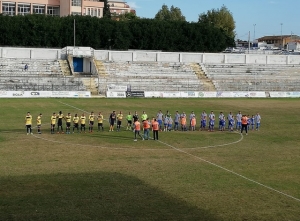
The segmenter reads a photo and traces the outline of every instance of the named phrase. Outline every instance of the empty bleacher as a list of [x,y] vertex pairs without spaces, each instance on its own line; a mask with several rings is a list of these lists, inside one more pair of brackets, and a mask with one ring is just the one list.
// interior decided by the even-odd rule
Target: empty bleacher
[[208,78],[210,78],[218,91],[300,91],[300,65],[266,65],[250,64],[246,65],[242,64],[202,64],[204,71]]
[[[83,90],[87,89],[84,87],[81,79],[70,77],[72,76],[64,76],[61,67],[59,60],[52,60],[24,59],[0,58],[0,90],[23,91],[37,90],[42,91],[73,91]],[[25,70],[25,67],[26,63],[29,69]]]
[[137,91],[190,91],[205,90],[204,84],[200,81],[195,73],[189,64],[166,62],[103,62],[105,68],[106,74],[104,75],[102,74],[99,80],[99,85],[108,85],[112,84],[117,85],[123,85],[125,86],[130,85],[132,90]]

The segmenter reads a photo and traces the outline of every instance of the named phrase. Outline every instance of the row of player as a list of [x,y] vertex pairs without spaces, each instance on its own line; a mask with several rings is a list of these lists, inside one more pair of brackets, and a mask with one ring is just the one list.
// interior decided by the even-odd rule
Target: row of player
[[[80,131],[85,133],[85,127],[87,118],[83,112],[81,116],[76,115],[73,118],[69,112],[65,117],[61,110],[58,114],[53,113],[50,120],[51,129],[51,133],[55,133],[55,127],[57,123],[57,133],[64,133],[63,128],[63,120],[66,120],[66,132],[68,135],[71,131],[71,122],[73,122],[73,133],[76,128],[79,133],[79,122],[80,124]],[[173,119],[168,110],[164,115],[160,109],[155,117],[152,117],[151,126],[155,118],[158,123],[160,131],[164,131],[179,130],[179,126],[182,131],[187,131],[187,116],[185,112],[179,113],[177,110]],[[205,130],[208,122],[208,127],[209,131],[214,131],[215,123],[215,115],[212,110],[209,115],[204,111],[201,114],[200,126],[199,130]],[[235,124],[238,131],[242,128],[242,120],[243,116],[240,111],[239,111],[235,118],[231,111],[227,116],[228,128],[232,132]],[[110,126],[109,131],[114,131],[114,125],[117,124],[117,131],[120,131],[123,118],[124,117],[121,110],[117,115],[114,110],[109,117],[109,124]],[[89,132],[93,132],[94,122],[97,118],[98,126],[98,131],[104,130],[103,125],[104,117],[100,111],[96,117],[93,112],[88,116],[89,126]],[[247,123],[246,134],[249,129],[255,130],[253,129],[259,130],[261,118],[258,112],[256,115],[248,116],[245,115]],[[139,116],[136,110],[133,115],[129,112],[126,118],[127,122],[127,126],[126,130],[131,130],[134,122],[139,121]],[[189,116],[189,130],[195,131],[197,123],[194,111],[193,110]],[[226,116],[221,111],[218,118],[219,120],[219,130],[224,132],[226,125]],[[32,126],[32,117],[29,111],[25,118],[25,122],[27,130],[27,134],[32,133],[31,124]],[[41,134],[42,114],[37,117],[37,125],[38,133]],[[148,116],[144,110],[141,117],[141,122],[149,121]]]

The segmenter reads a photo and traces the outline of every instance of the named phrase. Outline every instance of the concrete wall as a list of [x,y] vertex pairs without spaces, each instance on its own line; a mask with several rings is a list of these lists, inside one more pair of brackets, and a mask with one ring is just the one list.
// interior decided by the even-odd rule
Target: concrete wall
[[48,59],[55,60],[60,59],[61,50],[59,49],[49,49],[29,48],[18,48],[2,47],[4,48],[0,48],[0,58],[8,58],[27,59]]
[[[158,52],[136,51],[118,51],[98,50],[94,50],[94,57],[96,60],[111,61],[141,61],[145,62],[149,61],[156,62],[184,62],[188,63],[193,62],[197,63],[218,64],[222,63],[225,64],[276,64],[282,65],[291,64],[300,65],[300,55],[280,55],[258,54],[235,54],[213,53],[191,53],[169,52]],[[62,54],[63,54],[61,49],[49,49],[27,48],[22,48],[0,47],[0,58],[41,59],[60,59]]]

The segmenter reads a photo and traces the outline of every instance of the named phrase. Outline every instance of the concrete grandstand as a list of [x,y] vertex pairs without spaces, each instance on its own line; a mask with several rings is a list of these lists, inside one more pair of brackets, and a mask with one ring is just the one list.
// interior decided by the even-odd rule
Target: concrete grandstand
[[[70,91],[89,90],[95,95],[105,93],[107,86],[111,84],[125,86],[130,85],[132,91],[300,91],[299,81],[300,77],[300,56],[290,55],[221,54],[200,53],[160,52],[138,51],[117,51],[95,50],[91,48],[75,47],[68,47],[61,49],[38,49],[1,47],[0,52],[0,90],[65,90]],[[26,63],[29,69],[24,70]]]

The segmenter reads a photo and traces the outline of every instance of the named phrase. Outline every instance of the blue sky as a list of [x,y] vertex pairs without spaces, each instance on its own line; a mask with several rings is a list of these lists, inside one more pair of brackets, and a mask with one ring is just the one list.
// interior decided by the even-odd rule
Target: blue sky
[[281,27],[283,35],[289,35],[292,33],[300,36],[300,15],[299,11],[300,5],[300,0],[184,0],[128,0],[127,2],[131,7],[135,8],[138,16],[148,18],[154,18],[155,14],[160,10],[163,4],[165,4],[170,7],[173,5],[181,9],[183,15],[186,17],[187,21],[197,21],[200,13],[207,12],[207,10],[220,8],[224,4],[231,12],[236,23],[236,30],[237,38],[244,40],[247,40],[249,31],[251,36],[251,41],[254,37],[254,28],[255,30],[255,38],[257,38],[268,35],[281,35]]

